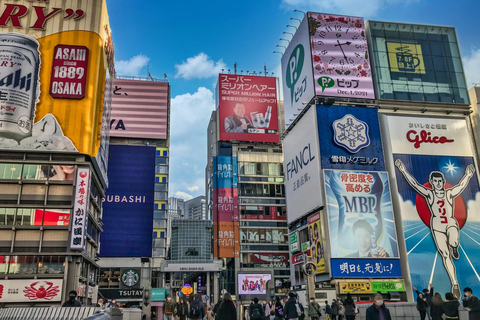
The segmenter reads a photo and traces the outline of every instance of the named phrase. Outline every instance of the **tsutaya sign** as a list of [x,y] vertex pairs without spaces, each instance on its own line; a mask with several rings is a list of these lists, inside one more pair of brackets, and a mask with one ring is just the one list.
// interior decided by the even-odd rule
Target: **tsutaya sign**
[[222,267],[214,263],[196,264],[195,265],[189,264],[181,264],[169,263],[168,265],[162,266],[162,271],[165,272],[178,272],[182,271],[191,272],[214,272],[221,271]]

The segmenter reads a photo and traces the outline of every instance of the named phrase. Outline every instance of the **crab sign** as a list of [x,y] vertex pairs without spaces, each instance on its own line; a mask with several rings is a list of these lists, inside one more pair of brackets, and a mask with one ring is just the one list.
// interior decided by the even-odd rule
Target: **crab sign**
[[38,281],[33,283],[30,286],[26,286],[24,291],[26,297],[31,300],[35,300],[40,299],[50,300],[59,294],[59,286],[53,286],[53,282],[43,281]]

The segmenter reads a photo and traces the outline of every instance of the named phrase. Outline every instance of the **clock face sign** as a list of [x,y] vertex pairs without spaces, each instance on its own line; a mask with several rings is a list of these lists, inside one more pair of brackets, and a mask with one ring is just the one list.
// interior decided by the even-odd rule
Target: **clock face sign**
[[324,96],[347,98],[370,99],[375,99],[366,35],[363,18],[331,15],[312,13],[308,13],[308,20],[313,63],[313,68],[315,83],[315,90],[317,95]]

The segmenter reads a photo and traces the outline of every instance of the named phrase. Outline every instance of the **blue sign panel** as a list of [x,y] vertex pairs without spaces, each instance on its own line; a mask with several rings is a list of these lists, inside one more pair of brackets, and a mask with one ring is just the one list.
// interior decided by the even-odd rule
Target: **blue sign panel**
[[378,278],[401,277],[400,261],[397,259],[331,259],[331,265],[332,277],[345,278]]
[[154,196],[155,162],[156,147],[115,145],[110,145],[110,149],[108,169],[109,187],[106,191],[106,196],[103,203],[103,231],[101,235],[100,257],[152,257],[152,239]]
[[378,117],[377,108],[333,106],[317,106],[317,112],[321,161],[321,167],[324,169],[339,169],[362,170],[385,171],[385,166]]
[[236,157],[224,156],[218,156],[214,158],[214,176],[215,174],[214,183],[214,188],[237,188],[238,180],[237,182]]

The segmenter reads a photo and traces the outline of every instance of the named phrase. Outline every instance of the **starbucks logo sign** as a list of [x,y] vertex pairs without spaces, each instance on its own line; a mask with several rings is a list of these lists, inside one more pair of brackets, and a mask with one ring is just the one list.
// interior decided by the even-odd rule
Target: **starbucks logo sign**
[[134,269],[128,269],[124,271],[121,277],[121,280],[124,285],[128,287],[132,287],[136,285],[139,282],[140,278],[138,271]]

